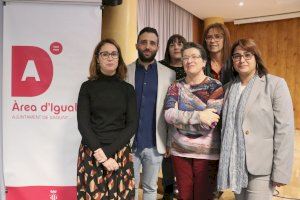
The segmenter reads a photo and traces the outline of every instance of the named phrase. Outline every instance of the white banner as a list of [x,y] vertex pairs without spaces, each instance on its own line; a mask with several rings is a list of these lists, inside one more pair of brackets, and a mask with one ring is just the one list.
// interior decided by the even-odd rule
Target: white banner
[[[3,168],[3,147],[2,122],[2,106],[0,106],[0,200],[5,200],[5,189],[4,185]],[[0,6],[0,44],[2,44],[0,47],[0,60],[3,61],[3,3],[1,3]],[[4,62],[0,63],[0,77],[2,77],[3,63]],[[1,82],[0,94],[2,94],[2,78],[0,78]],[[0,96],[0,105],[2,105],[2,96]]]
[[77,128],[76,112],[77,106],[76,104],[80,85],[87,78],[89,65],[94,48],[100,39],[101,21],[101,11],[98,6],[84,5],[71,5],[8,3],[4,8],[4,42],[3,87],[3,118],[4,162],[4,175],[5,183],[8,188],[7,200],[41,200],[45,199],[58,200],[68,200],[76,198],[76,170],[78,149],[81,138]]
[[101,6],[102,4],[102,0],[2,0],[5,2],[21,2],[40,3],[45,3],[64,4],[68,3],[69,4],[82,4],[97,5]]

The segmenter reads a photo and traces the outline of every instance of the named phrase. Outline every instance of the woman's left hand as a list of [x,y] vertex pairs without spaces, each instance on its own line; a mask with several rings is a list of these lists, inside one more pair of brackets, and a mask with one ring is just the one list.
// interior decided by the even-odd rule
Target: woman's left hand
[[286,184],[274,182],[272,182],[273,187],[279,187],[287,185]]
[[97,149],[95,152],[94,150],[94,154],[93,154],[97,161],[101,163],[105,162],[107,159],[106,155],[105,154],[101,148]]
[[164,155],[164,158],[169,158],[171,154],[170,153],[170,147],[166,147],[166,151]]
[[217,110],[212,108],[207,108],[209,109],[206,109],[202,111],[198,111],[199,118],[202,123],[212,128],[214,128],[219,120],[220,118],[220,117],[217,113],[216,115]]
[[112,171],[119,169],[119,165],[118,164],[113,158],[109,158],[109,159],[102,163],[102,165],[107,169],[105,170]]

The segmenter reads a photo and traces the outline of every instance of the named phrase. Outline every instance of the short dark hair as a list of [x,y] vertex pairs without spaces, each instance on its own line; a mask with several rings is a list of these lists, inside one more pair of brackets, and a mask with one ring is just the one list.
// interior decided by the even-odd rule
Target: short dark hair
[[185,44],[187,42],[185,38],[181,35],[179,34],[175,34],[173,35],[168,39],[165,52],[164,60],[169,66],[170,62],[171,58],[170,59],[170,54],[169,49],[171,44],[174,43],[177,39],[177,41],[182,43]]
[[[259,76],[262,77],[262,76],[267,74],[268,72],[267,68],[266,68],[261,56],[260,50],[258,48],[254,40],[252,39],[238,39],[232,46],[231,53],[231,57],[232,57],[235,50],[238,46],[247,51],[251,53],[255,56],[255,59],[257,64],[256,69]],[[239,74],[234,70],[233,65],[233,61],[232,63],[232,67],[234,75],[236,76]]]
[[154,33],[157,37],[158,41],[157,39],[157,43],[159,43],[159,38],[158,33],[156,29],[151,27],[144,27],[139,33],[137,39],[137,43],[139,40],[140,35],[141,35],[146,32],[149,33]]
[[207,55],[205,50],[202,45],[192,42],[187,42],[187,44],[186,42],[181,50],[182,55],[184,51],[191,48],[195,48],[199,51],[200,55],[203,60],[207,61]]

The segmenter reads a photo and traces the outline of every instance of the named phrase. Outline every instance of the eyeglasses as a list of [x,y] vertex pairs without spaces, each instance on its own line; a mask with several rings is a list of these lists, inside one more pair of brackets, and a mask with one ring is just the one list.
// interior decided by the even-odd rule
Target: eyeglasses
[[183,57],[182,60],[184,62],[186,62],[190,59],[194,61],[199,58],[201,58],[201,56],[200,55],[196,56],[198,55],[193,55],[189,57]]
[[242,57],[246,60],[250,60],[253,56],[254,55],[250,52],[246,52],[243,54],[238,54],[240,53],[233,54],[232,59],[235,63],[236,62],[240,61]]
[[110,56],[112,57],[110,58],[117,59],[119,58],[119,53],[116,51],[114,51],[110,53],[106,51],[102,52],[101,52],[98,54],[102,57],[100,58],[107,60],[109,57]]
[[218,42],[219,41],[222,39],[223,39],[223,35],[221,34],[215,34],[213,35],[207,35],[205,39],[208,43],[209,42],[213,40],[213,39]]

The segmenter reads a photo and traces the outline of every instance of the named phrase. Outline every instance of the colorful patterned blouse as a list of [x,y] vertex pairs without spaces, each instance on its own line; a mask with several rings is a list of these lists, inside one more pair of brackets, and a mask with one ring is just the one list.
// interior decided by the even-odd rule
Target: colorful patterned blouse
[[165,118],[167,123],[171,124],[171,135],[168,142],[171,148],[171,154],[177,156],[192,158],[214,160],[219,160],[220,144],[220,130],[216,128],[214,129],[200,122],[198,111],[202,111],[208,108],[215,108],[218,114],[220,114],[222,106],[224,93],[221,83],[217,80],[207,77],[206,77],[204,81],[196,85],[190,85],[186,83],[185,79],[178,80],[169,87],[165,103]]

